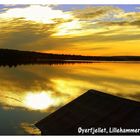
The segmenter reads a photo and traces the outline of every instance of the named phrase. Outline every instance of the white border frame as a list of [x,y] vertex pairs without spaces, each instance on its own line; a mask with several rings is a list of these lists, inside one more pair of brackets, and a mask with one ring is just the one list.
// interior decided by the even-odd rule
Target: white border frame
[[0,4],[140,4],[140,0],[0,0]]
[[[125,4],[129,5],[134,4],[140,4],[140,0],[0,0],[0,4],[103,4],[101,5],[110,4]],[[25,140],[23,139],[29,140],[33,139],[34,140],[45,140],[49,138],[49,140],[59,139],[64,140],[71,140],[71,138],[75,139],[80,138],[81,140],[88,139],[92,139],[90,140],[97,139],[105,139],[110,140],[115,139],[117,140],[118,138],[118,137],[106,136],[97,136],[99,137],[93,136],[72,136],[74,137],[63,136],[57,137],[59,136],[9,136],[0,136],[1,139],[12,140]],[[130,140],[132,137],[133,136],[119,136],[119,140],[120,139],[126,140]],[[139,139],[139,136],[135,136],[134,138],[137,140]]]

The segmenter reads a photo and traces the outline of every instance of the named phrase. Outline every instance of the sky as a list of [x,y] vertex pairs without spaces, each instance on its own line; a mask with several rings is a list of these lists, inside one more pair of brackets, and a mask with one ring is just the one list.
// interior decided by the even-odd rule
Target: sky
[[0,4],[0,48],[16,49],[20,50],[35,51],[50,53],[68,54],[72,54],[104,56],[133,55],[140,55],[140,5],[76,5],[25,5],[4,5]]

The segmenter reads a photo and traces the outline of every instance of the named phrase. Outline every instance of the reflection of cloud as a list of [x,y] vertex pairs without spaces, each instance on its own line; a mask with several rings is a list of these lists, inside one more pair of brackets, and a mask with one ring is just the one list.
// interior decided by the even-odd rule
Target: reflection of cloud
[[17,67],[17,68],[12,70],[12,69],[10,70],[7,68],[6,67],[2,69],[1,67],[0,72],[1,75],[0,80],[2,81],[1,84],[1,85],[5,85],[5,89],[4,90],[2,86],[1,89],[1,91],[6,90],[6,86],[9,87],[9,91],[11,91],[16,90],[12,87],[16,87],[17,90],[18,88],[18,92],[20,92],[22,88],[22,91],[26,91],[27,89],[30,90],[35,89],[33,90],[38,90],[42,89],[46,87],[49,89],[51,89],[50,86],[45,83],[45,82],[49,83],[49,81],[44,77],[42,76],[37,67],[32,68],[32,66],[29,66],[28,69],[24,68],[24,65],[23,67],[21,66],[22,67]]
[[31,124],[24,122],[21,123],[21,128],[24,129],[25,132],[32,135],[40,135],[41,133],[39,129],[34,126],[34,124]]
[[[0,70],[1,77],[0,78],[0,90],[1,88],[0,97],[0,102],[3,106],[8,107],[14,107],[12,108],[18,107],[30,109],[34,108],[33,110],[39,109],[41,105],[44,109],[41,111],[48,111],[54,110],[59,106],[63,105],[67,102],[91,88],[113,93],[126,93],[126,97],[129,92],[135,93],[140,89],[138,88],[140,83],[138,78],[139,72],[138,65],[132,65],[135,70],[134,74],[131,68],[131,64],[107,64],[95,63],[93,64],[77,65],[61,67],[61,66],[54,67],[41,65],[39,66],[31,66],[25,67],[27,66],[18,67],[15,69],[10,69],[4,68]],[[25,101],[28,95],[28,105]],[[39,96],[42,92],[44,96]],[[42,105],[39,103],[42,99]],[[51,100],[54,100],[55,103],[52,103]],[[124,86],[120,86],[121,83]],[[87,73],[88,70],[88,75]],[[49,104],[49,109],[48,107]]]
[[[56,110],[60,107],[64,105],[90,89],[94,89],[127,98],[134,98],[132,99],[140,101],[139,94],[140,89],[139,88],[140,83],[139,68],[139,64],[123,63],[95,63],[93,64],[83,64],[59,66],[33,65],[34,66],[21,66],[14,68],[8,69],[4,68],[0,68],[0,90],[1,88],[0,97],[0,111],[1,117],[0,124],[0,134],[6,132],[10,134],[16,133],[23,134],[38,134],[38,130],[34,129],[33,123],[40,120],[45,117],[52,112]],[[40,107],[40,102],[44,102],[42,107],[47,107],[48,103],[53,103],[43,110],[38,110],[38,107]],[[31,106],[30,105],[25,102],[27,95]],[[55,103],[49,102],[51,97]],[[50,95],[48,99],[48,90]],[[35,107],[33,110],[30,106]],[[43,91],[43,95],[39,96]],[[12,120],[8,118],[11,116]],[[6,98],[2,97],[6,95]],[[8,131],[4,131],[5,128]],[[19,127],[14,128],[18,125]],[[22,101],[22,103],[18,101]],[[15,71],[15,73],[12,72]]]
[[128,97],[134,100],[139,101],[140,101],[140,92],[139,92],[132,94],[128,95]]
[[0,134],[3,135],[21,135],[26,134],[26,135],[28,134],[27,131],[26,132],[23,128],[22,129],[20,124],[24,122],[28,122],[30,127],[35,127],[31,124],[34,124],[41,119],[48,115],[51,112],[44,112],[46,113],[40,112],[40,113],[37,111],[31,111],[24,109],[16,107],[17,108],[8,109],[10,108],[5,109],[4,107],[4,110],[1,106],[3,105],[0,104],[0,113],[1,117],[0,122]]
[[24,102],[28,109],[29,108],[30,108],[34,110],[44,110],[50,107],[51,106],[55,106],[56,102],[51,96],[50,93],[51,95],[51,91],[42,91],[38,93],[32,93],[34,92],[25,93],[27,94],[24,100]]

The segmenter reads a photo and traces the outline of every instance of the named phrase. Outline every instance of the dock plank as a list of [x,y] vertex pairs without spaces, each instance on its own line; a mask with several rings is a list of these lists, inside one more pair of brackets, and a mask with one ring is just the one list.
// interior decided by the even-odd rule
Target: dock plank
[[140,128],[140,103],[138,102],[127,99],[122,98],[112,95],[104,93],[99,91],[94,90],[90,90],[85,93],[71,102],[67,104],[53,113],[48,116],[35,124],[41,131],[42,135],[78,135],[78,128],[80,127],[85,128],[89,128],[93,127],[98,128],[98,127],[105,128],[113,127],[132,128]]

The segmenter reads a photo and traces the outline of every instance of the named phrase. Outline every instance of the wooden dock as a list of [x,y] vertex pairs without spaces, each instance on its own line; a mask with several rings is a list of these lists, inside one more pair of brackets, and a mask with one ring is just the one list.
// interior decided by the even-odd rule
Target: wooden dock
[[140,128],[140,102],[138,102],[122,98],[94,90],[90,90],[85,93],[71,102],[59,109],[42,120],[35,124],[41,131],[42,136],[43,135],[81,135],[77,132],[79,127],[86,128],[105,128],[109,129],[111,127],[115,127],[119,128],[120,127],[130,129]]

